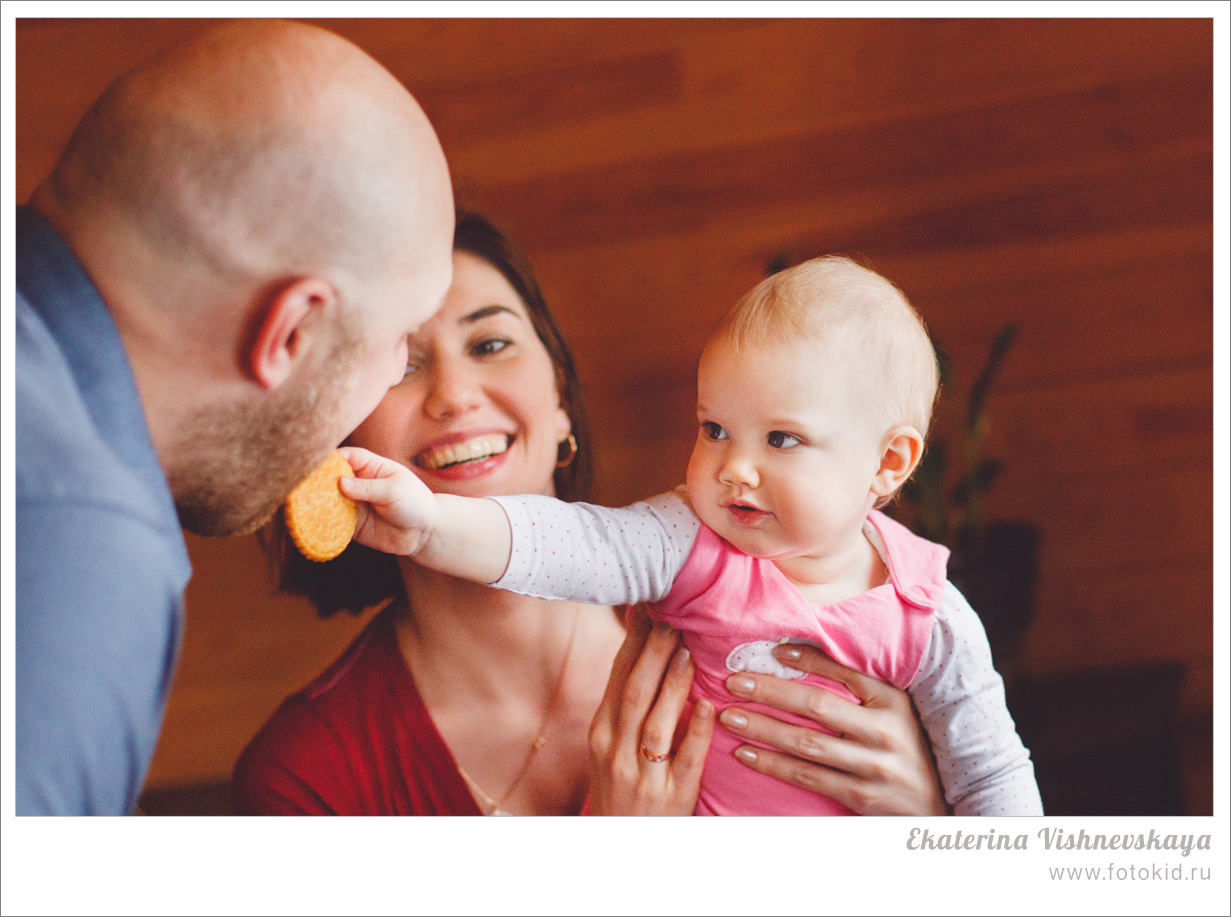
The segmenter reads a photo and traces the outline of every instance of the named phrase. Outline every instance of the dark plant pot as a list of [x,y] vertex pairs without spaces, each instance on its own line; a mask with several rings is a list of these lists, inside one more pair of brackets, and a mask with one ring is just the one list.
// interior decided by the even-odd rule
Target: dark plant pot
[[988,525],[976,543],[954,549],[949,562],[949,578],[964,595],[983,622],[995,660],[998,664],[1013,659],[1019,650],[1022,638],[1033,616],[1035,583],[1037,578],[1040,534],[1032,525],[1014,522],[1001,522]]

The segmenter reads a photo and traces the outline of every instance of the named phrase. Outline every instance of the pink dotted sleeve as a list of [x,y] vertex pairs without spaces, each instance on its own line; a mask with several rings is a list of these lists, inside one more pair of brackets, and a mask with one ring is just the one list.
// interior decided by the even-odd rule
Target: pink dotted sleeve
[[1018,734],[1006,704],[1003,681],[993,667],[990,649],[980,620],[960,592],[950,583],[946,583],[944,598],[937,612],[931,638],[920,670],[908,689],[932,747],[947,800],[957,815],[1043,815],[1043,809],[1030,757]]
[[541,598],[573,600],[595,604],[615,604],[657,601],[666,595],[694,545],[700,524],[682,497],[673,491],[619,510],[580,503],[569,503],[543,496],[493,496],[508,516],[512,532],[512,548],[506,573],[492,586]]

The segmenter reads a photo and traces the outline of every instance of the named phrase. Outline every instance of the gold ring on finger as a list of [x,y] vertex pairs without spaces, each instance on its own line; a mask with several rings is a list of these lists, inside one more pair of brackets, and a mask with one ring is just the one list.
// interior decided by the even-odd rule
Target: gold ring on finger
[[670,759],[670,752],[659,754],[651,752],[646,746],[642,745],[640,749],[641,755],[647,760],[654,763],[660,763]]

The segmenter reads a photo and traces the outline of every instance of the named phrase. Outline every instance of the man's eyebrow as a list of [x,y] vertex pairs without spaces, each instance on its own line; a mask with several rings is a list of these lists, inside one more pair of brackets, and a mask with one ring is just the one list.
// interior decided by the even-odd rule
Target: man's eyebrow
[[503,305],[494,304],[482,307],[464,316],[459,320],[459,324],[470,324],[499,313],[507,313],[519,319],[521,318],[515,311]]

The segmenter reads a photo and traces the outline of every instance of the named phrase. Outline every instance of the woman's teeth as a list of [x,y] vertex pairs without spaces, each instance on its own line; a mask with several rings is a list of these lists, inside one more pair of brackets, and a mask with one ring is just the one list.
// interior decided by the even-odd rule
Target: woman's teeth
[[488,434],[458,443],[432,450],[421,457],[419,464],[429,470],[437,470],[448,466],[490,457],[507,451],[512,438],[504,434]]

